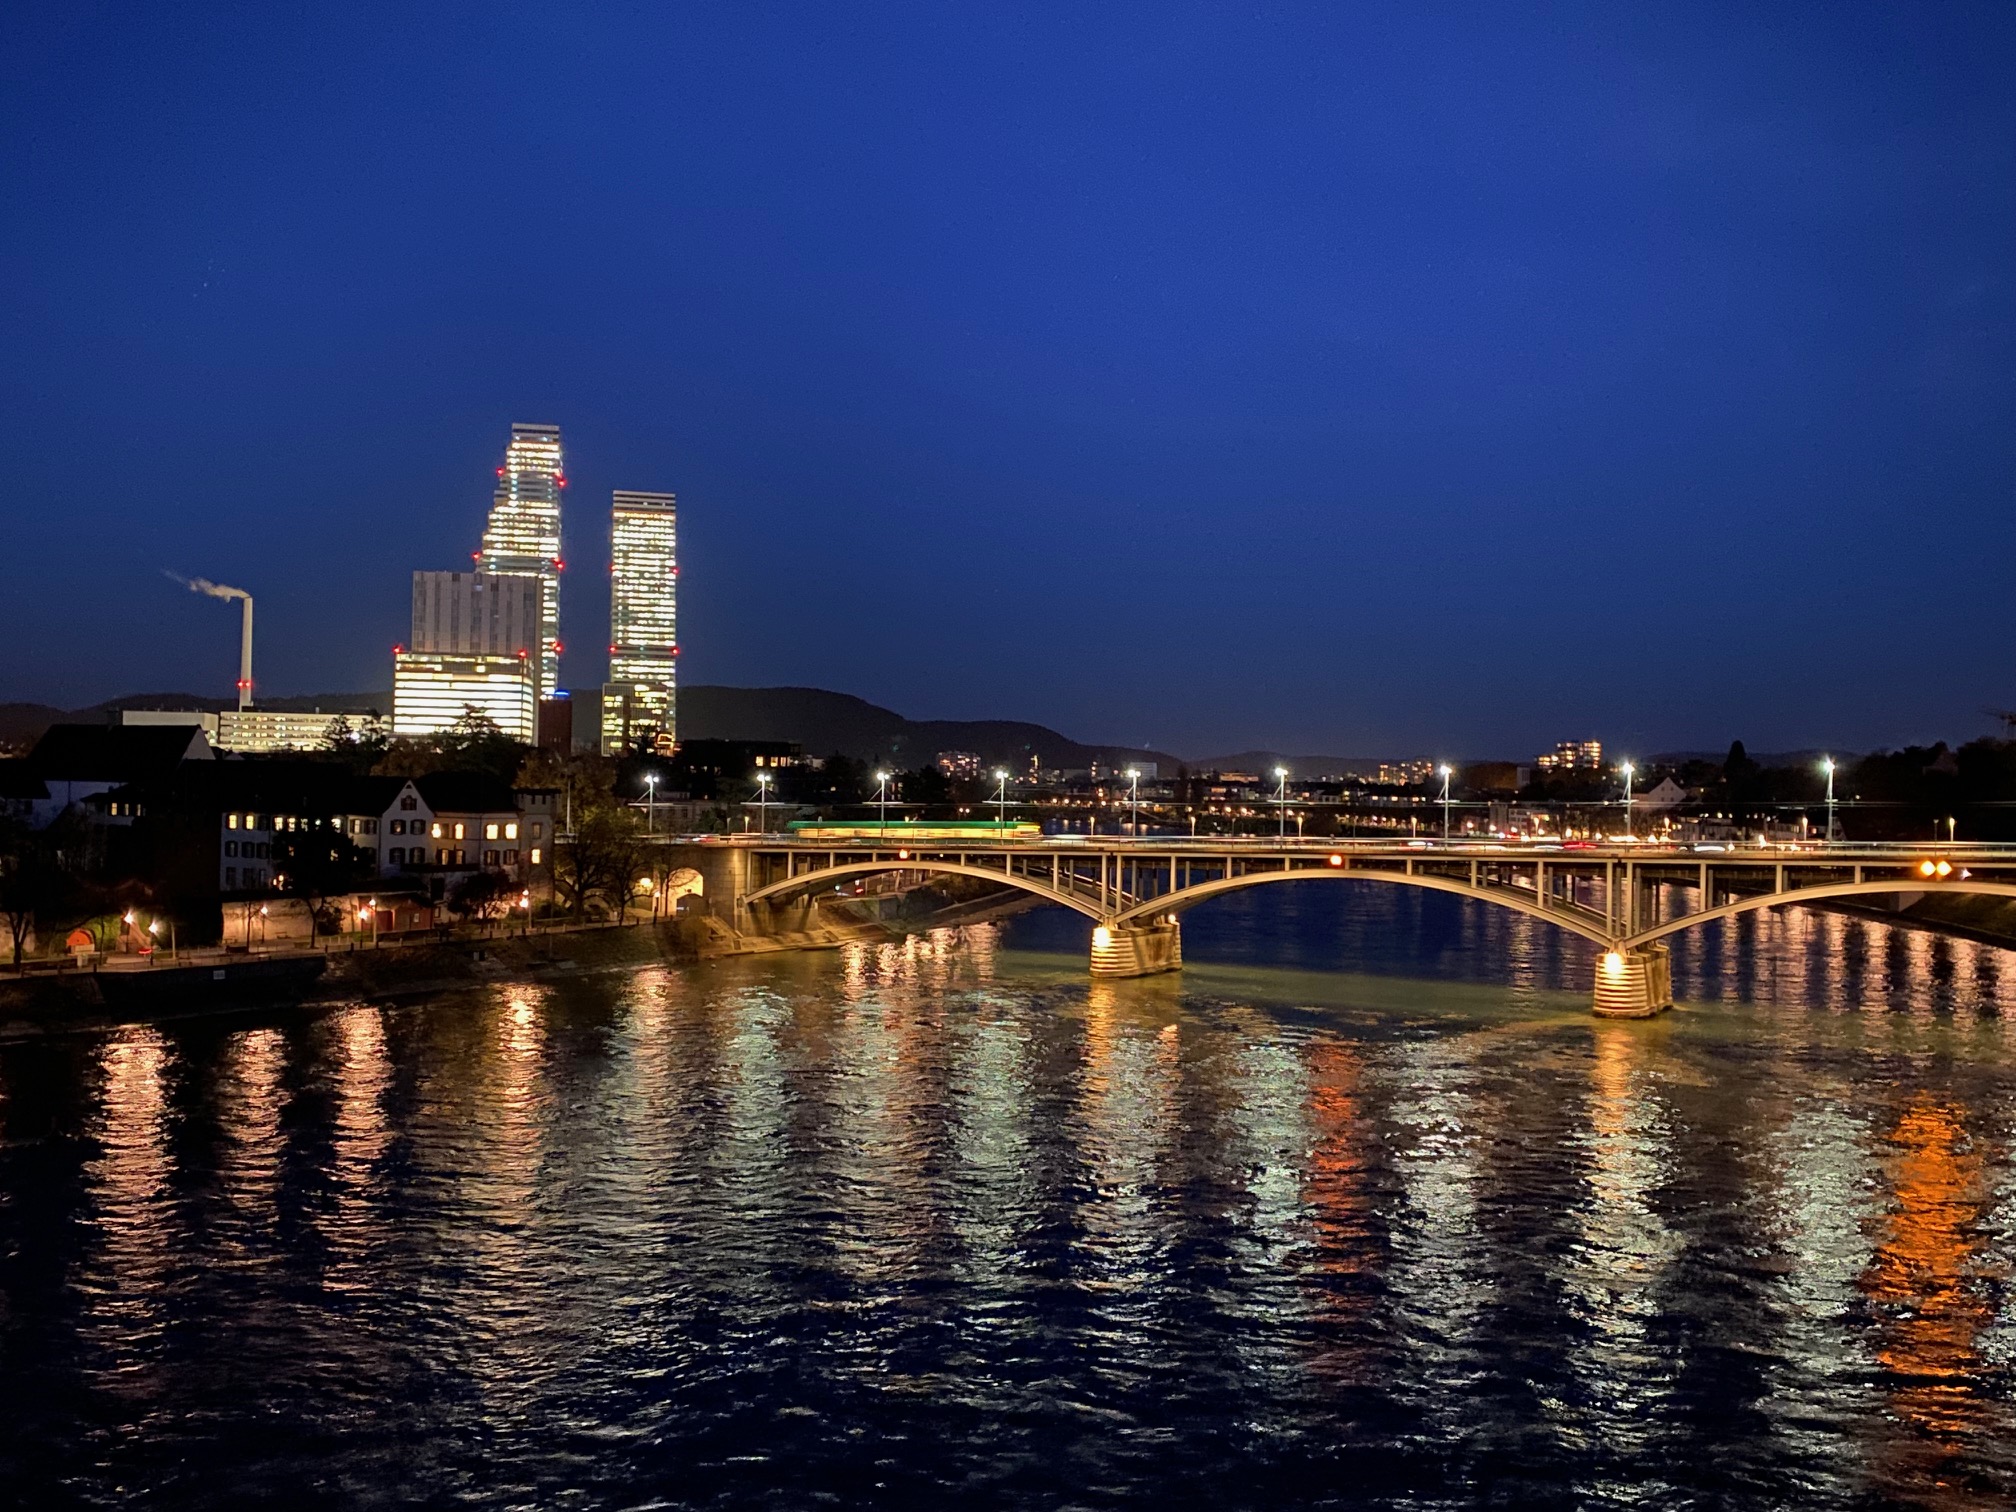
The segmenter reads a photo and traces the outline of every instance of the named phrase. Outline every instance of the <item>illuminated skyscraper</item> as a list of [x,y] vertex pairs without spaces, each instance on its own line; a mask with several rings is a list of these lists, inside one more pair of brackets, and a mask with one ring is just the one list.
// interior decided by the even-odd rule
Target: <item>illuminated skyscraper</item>
[[534,658],[537,696],[550,696],[558,688],[559,600],[561,491],[565,485],[560,429],[555,425],[514,424],[505,463],[498,471],[499,480],[478,560],[484,573],[535,578],[540,582],[539,647]]
[[610,673],[602,698],[602,749],[606,753],[624,750],[646,734],[668,748],[676,738],[676,496],[619,490],[613,494]]

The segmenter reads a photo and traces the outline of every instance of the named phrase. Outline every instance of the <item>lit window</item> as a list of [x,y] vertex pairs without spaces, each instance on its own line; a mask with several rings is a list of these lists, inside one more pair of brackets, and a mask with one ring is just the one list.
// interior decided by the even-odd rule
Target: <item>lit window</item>
[[444,833],[444,828],[441,823],[436,822],[431,825],[431,837],[437,839],[442,838]]
[[491,822],[486,824],[484,838],[488,840],[495,840],[500,838],[500,827],[498,823]]
[[504,838],[508,840],[517,840],[519,828],[515,821],[504,824]]
[[540,847],[532,847],[529,852],[530,863],[534,865],[540,865],[542,854]]
[[226,816],[227,829],[235,830],[239,828],[239,815],[236,813],[232,813]]
[[457,821],[453,826],[453,838],[461,840],[466,838],[466,824]]

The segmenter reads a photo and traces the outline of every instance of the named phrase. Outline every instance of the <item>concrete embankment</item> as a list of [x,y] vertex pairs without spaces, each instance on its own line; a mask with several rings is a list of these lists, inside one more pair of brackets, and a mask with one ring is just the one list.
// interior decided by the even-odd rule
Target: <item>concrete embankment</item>
[[[887,939],[891,931],[870,922],[821,918],[802,931],[768,936],[741,935],[716,920],[695,915],[675,921],[646,921],[545,933],[402,942],[326,953],[319,976],[274,996],[197,990],[161,991],[156,1002],[146,1002],[150,982],[169,989],[188,968],[118,973],[121,985],[140,989],[141,1004],[121,1006],[88,969],[0,981],[0,1039],[108,1027],[117,1023],[255,1010],[292,1002],[325,1003],[357,999],[394,1000],[502,981],[535,981],[633,969],[651,963],[792,950],[832,948],[854,941]],[[220,955],[214,963],[205,957],[197,976],[233,969],[233,958]]]

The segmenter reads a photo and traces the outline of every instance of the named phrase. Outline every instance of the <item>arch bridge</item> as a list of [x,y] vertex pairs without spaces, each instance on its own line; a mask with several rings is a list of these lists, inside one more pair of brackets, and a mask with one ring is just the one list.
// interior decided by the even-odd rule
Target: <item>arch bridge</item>
[[1604,951],[1595,971],[1594,1011],[1612,1016],[1647,1016],[1671,1004],[1665,937],[1708,921],[1785,905],[1939,892],[2016,898],[2016,846],[1951,846],[1935,849],[1837,844],[1709,849],[1631,843],[1573,846],[1508,842],[1402,842],[1125,838],[838,844],[774,836],[752,836],[696,843],[711,907],[740,929],[759,929],[780,910],[874,875],[963,876],[989,881],[1078,912],[1094,922],[1091,971],[1106,977],[1141,976],[1180,968],[1180,915],[1202,901],[1237,890],[1325,878],[1443,892],[1519,912],[1589,940]]

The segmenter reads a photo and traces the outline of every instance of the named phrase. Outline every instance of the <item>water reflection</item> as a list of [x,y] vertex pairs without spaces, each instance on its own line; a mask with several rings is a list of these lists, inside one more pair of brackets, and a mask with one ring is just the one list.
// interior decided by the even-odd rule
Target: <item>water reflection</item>
[[1728,978],[1817,1001],[1693,1007],[1653,1024],[1598,1024],[1549,984],[1576,962],[1509,917],[1489,940],[1524,957],[1489,983],[1215,967],[1143,982],[1101,982],[1006,948],[991,925],[841,951],[495,986],[397,1006],[76,1038],[68,1051],[0,1045],[0,1466],[30,1466],[47,1503],[254,1504],[275,1485],[329,1485],[347,1501],[472,1505],[1280,1505],[1320,1497],[1385,1506],[2007,1504],[2016,1490],[2005,1285],[2016,1052],[1993,1005],[2001,968],[1976,946],[1919,949],[1858,918],[1782,915],[1717,936]]
[[132,1029],[104,1041],[97,1055],[98,1103],[88,1131],[98,1153],[85,1165],[83,1216],[92,1238],[78,1266],[77,1285],[88,1303],[80,1331],[102,1361],[106,1388],[127,1395],[153,1389],[151,1366],[159,1361],[170,1321],[165,1297],[184,1237],[176,1220],[166,1084],[172,1057],[165,1037],[152,1029]]
[[1875,1354],[1887,1373],[1887,1404],[1903,1430],[1884,1443],[1875,1471],[1889,1494],[1952,1506],[1970,1505],[1986,1487],[1968,1484],[1967,1462],[1988,1442],[2007,1440],[2007,1403],[1988,1395],[1979,1338],[1994,1316],[1980,1228],[1985,1190],[1984,1156],[1968,1133],[1964,1110],[1949,1101],[1923,1095],[1909,1102],[1887,1135],[1886,1167],[1893,1201],[1877,1224],[1880,1238],[1861,1284],[1876,1314]]

